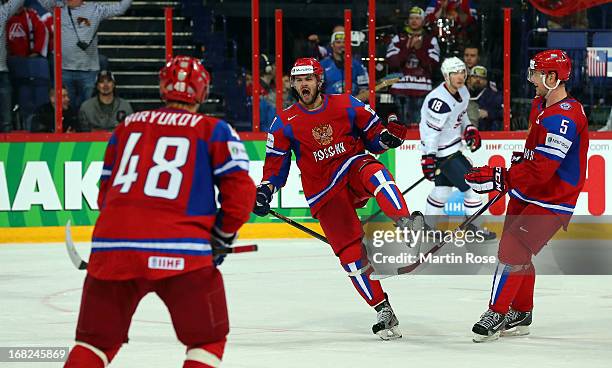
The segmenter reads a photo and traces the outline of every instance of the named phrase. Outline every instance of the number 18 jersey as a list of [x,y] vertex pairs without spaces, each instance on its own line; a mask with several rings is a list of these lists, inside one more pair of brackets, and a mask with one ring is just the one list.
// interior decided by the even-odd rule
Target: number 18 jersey
[[[115,130],[109,142],[105,155],[98,200],[100,215],[94,228],[88,273],[97,278],[118,280],[142,277],[152,279],[167,277],[213,265],[210,236],[213,226],[226,233],[234,233],[247,221],[254,202],[255,186],[248,174],[248,159],[245,149],[236,132],[224,121],[182,110],[164,108],[159,110],[138,112],[130,115]],[[215,200],[215,185],[218,189],[220,210]]]

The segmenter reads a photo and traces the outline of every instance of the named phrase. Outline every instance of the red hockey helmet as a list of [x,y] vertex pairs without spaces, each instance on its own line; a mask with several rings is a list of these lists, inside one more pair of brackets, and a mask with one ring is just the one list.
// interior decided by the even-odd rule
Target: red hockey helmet
[[165,65],[160,71],[160,90],[161,98],[165,101],[177,101],[189,104],[198,104],[203,102],[206,98],[208,94],[210,82],[210,75],[206,70],[199,60],[188,56],[176,56]]
[[547,74],[550,72],[555,72],[559,81],[566,81],[569,79],[571,72],[571,60],[565,51],[561,50],[546,50],[535,55],[530,61],[528,78],[531,79],[532,71],[541,71]]
[[319,61],[314,58],[298,58],[294,64],[291,70],[291,80],[295,76],[302,75],[315,74],[320,81],[324,80],[323,79],[323,69],[320,64]]

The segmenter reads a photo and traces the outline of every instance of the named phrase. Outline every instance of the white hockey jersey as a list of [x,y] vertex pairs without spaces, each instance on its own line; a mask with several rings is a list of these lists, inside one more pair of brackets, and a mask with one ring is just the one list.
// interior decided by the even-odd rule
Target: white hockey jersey
[[442,83],[427,95],[421,108],[421,119],[419,127],[421,142],[421,149],[424,154],[436,154],[437,157],[445,157],[456,152],[461,148],[463,132],[466,126],[470,124],[467,114],[467,109],[470,96],[467,87],[463,86],[458,91],[460,101],[449,92],[444,83]]

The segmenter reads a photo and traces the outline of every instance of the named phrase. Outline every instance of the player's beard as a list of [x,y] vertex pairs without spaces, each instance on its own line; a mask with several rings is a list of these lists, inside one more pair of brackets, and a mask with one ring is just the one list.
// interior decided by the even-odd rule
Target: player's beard
[[[318,87],[315,87],[315,91],[313,91],[309,88],[302,88],[298,93],[298,97],[301,102],[305,105],[312,105],[316,100],[319,95],[319,91]],[[309,91],[305,94],[304,94],[306,90]]]

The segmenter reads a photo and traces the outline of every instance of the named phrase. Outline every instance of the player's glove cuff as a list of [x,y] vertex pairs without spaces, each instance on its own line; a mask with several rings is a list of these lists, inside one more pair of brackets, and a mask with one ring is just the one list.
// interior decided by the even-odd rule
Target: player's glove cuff
[[472,168],[464,177],[467,184],[477,193],[482,194],[490,192],[495,190],[501,192],[506,189],[506,176],[507,170],[502,167],[494,167],[485,166],[481,167]]
[[257,189],[255,206],[253,212],[258,216],[263,217],[269,214],[270,208],[270,204],[272,197],[272,191],[267,184],[261,184]]

